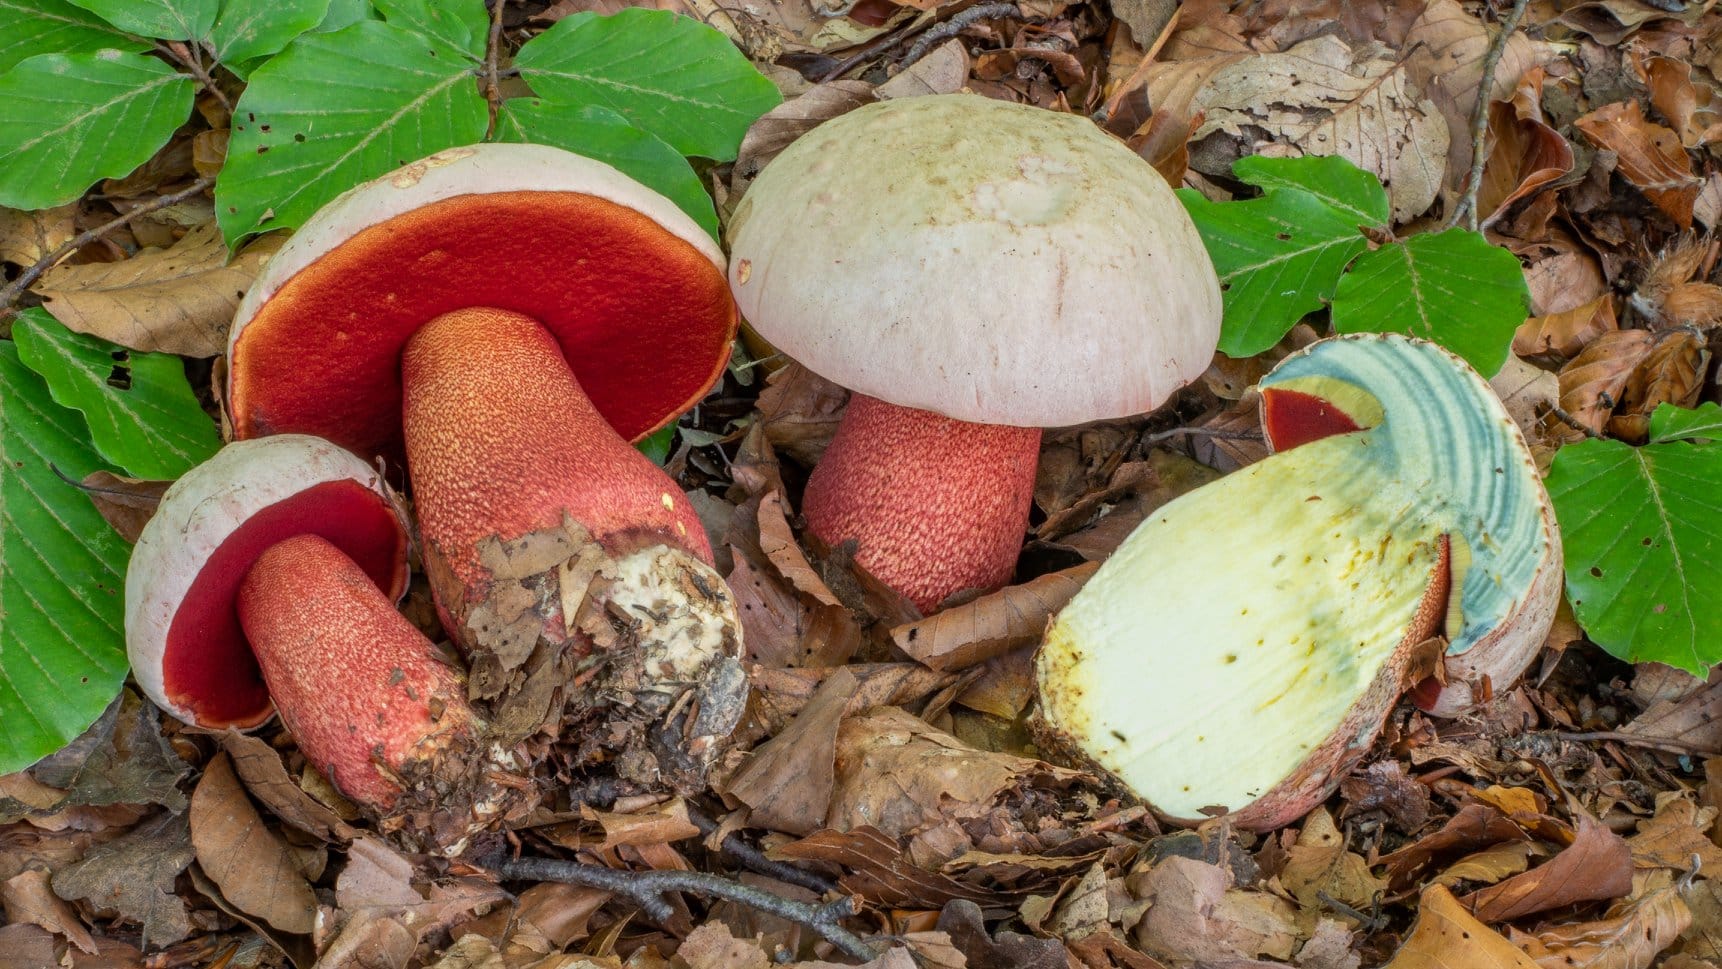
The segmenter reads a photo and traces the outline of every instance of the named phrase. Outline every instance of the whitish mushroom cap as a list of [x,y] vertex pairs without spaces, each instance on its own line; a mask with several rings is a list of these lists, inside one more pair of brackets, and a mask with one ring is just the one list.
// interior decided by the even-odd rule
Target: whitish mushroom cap
[[[396,600],[406,590],[406,534],[376,470],[346,450],[313,436],[286,434],[228,444],[212,458],[186,473],[170,487],[133,548],[126,575],[125,624],[128,652],[134,677],[152,702],[187,723],[211,724],[168,680],[170,634],[194,586],[208,595],[211,585],[236,589],[259,548],[243,548],[270,533],[322,534],[365,561],[374,580],[383,575],[384,593]],[[357,489],[346,489],[309,507],[294,512],[286,503],[321,487],[348,481],[378,498],[374,508],[362,503],[356,511],[365,517],[362,539],[340,534],[349,523],[339,512],[351,510]],[[221,621],[200,629],[181,628],[185,649],[249,648],[226,643]],[[260,707],[226,721],[253,727],[269,717],[267,702]],[[250,541],[228,544],[251,525]],[[281,510],[257,527],[258,515],[272,509]],[[214,562],[214,570],[239,573],[203,576]]]
[[870,396],[972,422],[1057,426],[1146,412],[1205,370],[1216,348],[1221,316],[1221,290],[1201,238],[1165,180],[1134,153],[1081,117],[968,95],[894,99],[858,109],[814,128],[767,165],[742,199],[732,225],[731,287],[747,321],[777,348],[829,379]]

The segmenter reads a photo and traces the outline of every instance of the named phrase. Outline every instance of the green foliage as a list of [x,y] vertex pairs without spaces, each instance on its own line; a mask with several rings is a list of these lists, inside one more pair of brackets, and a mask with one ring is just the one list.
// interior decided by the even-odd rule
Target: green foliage
[[184,373],[182,360],[171,354],[134,352],[88,335],[74,333],[39,307],[25,311],[14,321],[13,335],[21,361],[45,380],[55,402],[83,413],[95,449],[104,459],[135,478],[173,479],[214,454],[221,442],[214,424],[202,409]]
[[518,98],[505,101],[499,116],[498,140],[509,142],[534,142],[559,147],[611,165],[674,202],[715,239],[720,231],[712,199],[682,155],[655,135],[630,125],[626,119],[605,107],[550,104],[538,99]]
[[1659,443],[1637,448],[1614,440],[1587,440],[1558,451],[1546,482],[1563,536],[1567,593],[1577,619],[1591,639],[1612,654],[1630,662],[1659,661],[1703,676],[1708,667],[1722,661],[1722,614],[1713,605],[1722,595],[1722,448],[1684,443]]
[[656,464],[661,466],[668,459],[677,429],[673,425],[661,429],[637,442],[636,448]]
[[22,769],[74,739],[95,721],[118,693],[127,669],[121,625],[123,601],[122,573],[128,553],[126,545],[102,519],[85,495],[58,475],[79,479],[105,465],[87,442],[88,432],[77,412],[56,405],[42,379],[21,363],[14,344],[0,341],[0,457],[7,469],[0,477],[0,775]]
[[95,14],[118,29],[138,36],[181,41],[195,40],[206,37],[220,12],[221,0],[71,0],[78,6]]
[[1388,196],[1376,177],[1337,157],[1274,159],[1248,156],[1234,164],[1234,176],[1262,191],[1258,198],[1214,204],[1191,190],[1178,191],[1208,248],[1225,291],[1220,351],[1235,357],[1251,356],[1273,347],[1301,318],[1331,303],[1333,328],[1340,332],[1400,332],[1431,339],[1458,354],[1487,376],[1504,363],[1512,333],[1529,311],[1529,294],[1516,258],[1475,233],[1456,229],[1383,244],[1372,250],[1364,229],[1385,229],[1390,217]]
[[565,18],[521,47],[517,60],[523,76],[546,101],[574,104],[598,104],[614,110],[635,125],[658,136],[684,154],[725,161],[734,159],[742,137],[755,118],[779,104],[780,96],[774,84],[758,73],[726,38],[697,21],[666,11],[629,8],[607,17],[585,12]]
[[105,50],[91,53],[35,55],[0,76],[0,176],[0,205],[23,209],[46,208],[75,200],[97,179],[125,175],[150,158],[185,120],[195,97],[195,82],[159,60],[139,54]]
[[1722,407],[1714,402],[1705,402],[1695,409],[1688,409],[1665,403],[1658,406],[1651,416],[1649,431],[1649,441],[1653,444],[1686,439],[1722,440]]
[[85,11],[62,0],[0,0],[0,73],[7,71],[29,57],[46,53],[74,54],[109,49],[131,52],[146,50],[151,46],[142,40],[130,37]]
[[242,64],[279,53],[291,40],[322,23],[330,11],[330,0],[226,0],[209,34],[210,49],[215,59],[233,69]]

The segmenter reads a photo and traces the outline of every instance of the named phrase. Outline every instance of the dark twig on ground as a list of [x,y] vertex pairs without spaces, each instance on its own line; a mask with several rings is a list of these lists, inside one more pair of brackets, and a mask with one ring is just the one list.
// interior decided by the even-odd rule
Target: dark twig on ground
[[1592,732],[1559,732],[1555,735],[1562,740],[1572,742],[1613,742],[1683,756],[1710,758],[1718,756],[1722,752],[1668,738],[1652,738],[1614,731],[1596,731]]
[[905,69],[917,62],[935,46],[945,40],[958,35],[962,30],[979,21],[1004,17],[1023,18],[1023,14],[1014,3],[993,2],[979,4],[961,11],[950,18],[927,29],[909,49],[900,62],[899,67]]
[[1597,431],[1557,405],[1550,405],[1550,412],[1556,419],[1582,433],[1588,438],[1598,440],[1604,439],[1604,435]]
[[23,293],[47,271],[77,250],[101,238],[107,233],[141,216],[178,203],[202,193],[215,183],[213,178],[200,178],[182,190],[153,200],[137,207],[105,223],[84,232],[58,247],[21,272],[18,277],[0,289],[0,320],[15,315],[14,305]]
[[1205,437],[1223,440],[1243,440],[1259,442],[1265,441],[1264,435],[1259,431],[1243,431],[1217,428],[1195,427],[1179,427],[1143,436],[1139,445],[1145,447],[1174,437],[1183,436]]
[[1515,34],[1528,6],[1528,0],[1513,0],[1513,5],[1502,22],[1486,53],[1476,101],[1470,119],[1470,129],[1472,137],[1472,161],[1461,197],[1446,221],[1447,228],[1456,226],[1463,218],[1470,229],[1477,230],[1479,226],[1478,200],[1484,167],[1487,159],[1487,127],[1496,71],[1511,37]]
[[484,87],[488,110],[487,142],[495,135],[500,104],[503,100],[499,82],[499,54],[504,8],[508,0],[491,0],[491,21],[487,40],[484,67]]
[[675,913],[666,896],[673,892],[685,892],[730,901],[808,928],[847,956],[866,962],[880,955],[858,935],[840,926],[841,919],[858,913],[857,898],[847,895],[822,905],[803,903],[737,883],[716,874],[675,870],[628,871],[564,860],[540,858],[522,858],[505,861],[493,869],[502,879],[516,881],[552,881],[603,890],[635,902],[650,919],[663,922]]
[[[733,832],[726,836],[721,845],[722,854],[752,871],[823,895],[837,890],[837,886],[829,879],[791,864],[771,859],[763,852],[743,839],[738,833]],[[705,835],[710,835],[719,828],[716,821],[690,806],[688,810],[688,818]]]

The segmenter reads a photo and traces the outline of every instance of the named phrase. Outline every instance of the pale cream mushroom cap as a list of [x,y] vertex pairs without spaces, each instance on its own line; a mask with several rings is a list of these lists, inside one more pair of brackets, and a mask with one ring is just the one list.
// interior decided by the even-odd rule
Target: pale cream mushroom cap
[[731,224],[730,285],[747,321],[777,348],[830,380],[870,396],[972,422],[1059,426],[1150,411],[1208,367],[1219,336],[1222,292],[1201,238],[1166,181],[1142,159],[1084,118],[970,95],[942,95],[886,101],[863,107],[816,127],[770,162],[745,195]]

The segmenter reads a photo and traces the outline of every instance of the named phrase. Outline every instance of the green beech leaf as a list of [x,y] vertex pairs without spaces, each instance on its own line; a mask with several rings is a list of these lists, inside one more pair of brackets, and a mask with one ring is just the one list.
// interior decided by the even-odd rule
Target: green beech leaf
[[0,0],[0,74],[26,59],[42,53],[77,54],[106,49],[129,51],[147,50],[150,44],[121,32],[87,12],[62,0]]
[[182,41],[203,38],[207,36],[220,8],[221,0],[72,0],[76,5],[95,14],[121,30],[144,37]]
[[1377,177],[1339,156],[1283,158],[1247,156],[1234,163],[1232,172],[1241,180],[1262,189],[1265,194],[1277,189],[1298,189],[1313,195],[1325,204],[1352,219],[1360,226],[1382,226],[1388,224],[1390,217],[1389,196]]
[[157,59],[112,49],[91,53],[37,55],[17,64],[0,79],[0,205],[27,210],[45,208],[73,201],[98,179],[125,175],[150,158],[187,119],[193,103],[196,82]]
[[636,448],[661,467],[667,459],[676,433],[676,427],[672,425],[661,429],[636,442]]
[[515,62],[535,93],[550,103],[606,106],[685,154],[725,161],[735,159],[742,137],[753,121],[782,101],[775,84],[757,72],[745,56],[721,33],[693,19],[667,11],[631,8],[606,16],[583,12],[564,18],[521,47]]
[[56,475],[54,469],[75,481],[104,466],[87,442],[87,430],[78,413],[55,405],[44,382],[20,362],[14,344],[0,340],[0,457],[6,468],[0,476],[0,775],[25,768],[76,738],[100,716],[119,691],[128,671],[122,631],[124,567],[129,550],[83,493]]
[[1702,675],[1709,666],[1722,661],[1722,612],[1714,606],[1722,597],[1722,449],[1678,443],[1634,447],[1613,440],[1588,440],[1560,449],[1545,483],[1554,504],[1564,546],[1567,593],[1576,617],[1591,639],[1610,653],[1628,662],[1658,661]]
[[217,59],[231,70],[241,63],[276,54],[296,37],[319,25],[329,12],[330,0],[225,0],[209,35],[209,41]]
[[555,146],[609,164],[674,202],[715,239],[719,231],[713,201],[683,155],[656,136],[630,125],[625,118],[608,109],[594,105],[583,106],[548,104],[539,99],[516,98],[504,101],[499,117],[498,141],[525,142]]
[[1358,231],[1356,218],[1297,188],[1278,188],[1257,199],[1223,203],[1211,203],[1190,189],[1177,192],[1202,236],[1224,289],[1220,351],[1234,357],[1250,357],[1273,346],[1305,315],[1323,307],[1348,263],[1366,248],[1366,240]]
[[1498,372],[1505,361],[1515,329],[1525,321],[1529,311],[1529,293],[1518,259],[1508,250],[1492,245],[1479,233],[1454,228],[1440,233],[1416,235],[1361,256],[1340,282],[1332,301],[1332,323],[1336,332],[1396,332],[1431,340],[1458,354],[1486,377]]
[[332,32],[362,21],[379,19],[369,0],[332,0],[324,20],[313,29],[317,32]]
[[1686,439],[1722,440],[1722,407],[1714,402],[1705,402],[1695,409],[1688,409],[1665,403],[1659,405],[1651,416],[1649,435],[1650,444]]
[[440,150],[481,140],[488,124],[488,112],[466,53],[392,24],[366,20],[332,33],[306,33],[256,71],[236,107],[228,157],[216,184],[217,216],[230,248],[250,234],[299,225],[325,203],[355,185]]
[[389,23],[441,41],[478,59],[484,57],[489,25],[489,17],[483,0],[373,0],[375,6]]
[[[88,335],[73,332],[40,308],[26,310],[15,320],[13,333],[20,359],[47,382],[55,402],[82,412],[89,426],[94,446],[105,459],[135,478],[172,480],[215,453],[221,442],[213,421],[204,413],[185,375],[182,360],[172,354],[135,352]],[[111,380],[116,371],[123,371],[124,380]]]

